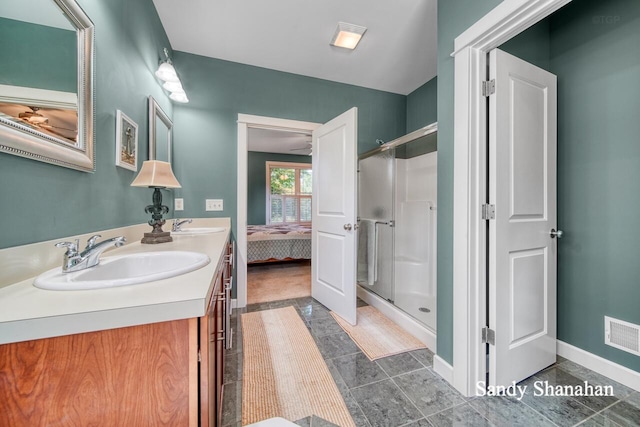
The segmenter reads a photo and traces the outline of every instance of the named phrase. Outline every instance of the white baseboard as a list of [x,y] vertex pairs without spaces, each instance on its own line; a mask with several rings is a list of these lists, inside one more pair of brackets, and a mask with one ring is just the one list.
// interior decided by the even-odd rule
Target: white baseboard
[[436,338],[436,334],[409,315],[387,301],[359,286],[357,288],[357,295],[363,300],[380,311],[384,315],[426,345],[432,352],[436,353],[437,349]]
[[640,391],[640,372],[635,371],[594,354],[586,351],[579,348],[558,340],[557,343],[557,354],[563,357],[620,383],[637,391]]
[[448,363],[443,359],[437,355],[434,355],[433,362],[433,368],[435,372],[446,380],[447,382],[453,386],[453,366]]
[[232,299],[231,301],[231,305],[232,311],[237,308],[237,299]]

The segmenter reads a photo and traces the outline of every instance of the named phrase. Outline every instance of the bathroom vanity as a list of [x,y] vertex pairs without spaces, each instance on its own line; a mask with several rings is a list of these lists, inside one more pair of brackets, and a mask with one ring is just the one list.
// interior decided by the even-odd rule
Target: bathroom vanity
[[[108,252],[104,256],[150,251],[177,250],[203,252],[212,260],[209,264],[195,271],[168,279],[135,285],[104,289],[77,291],[51,291],[34,288],[32,278],[0,288],[0,426],[66,425],[125,425],[220,426],[225,341],[230,331],[225,327],[233,258],[233,247],[230,243],[230,225],[228,219],[222,232],[177,237],[170,243],[150,247],[136,242]],[[11,250],[0,251],[5,269],[8,258],[17,257]],[[128,227],[124,234],[131,234],[130,242],[140,235],[136,227]],[[31,248],[37,253],[39,244]]]

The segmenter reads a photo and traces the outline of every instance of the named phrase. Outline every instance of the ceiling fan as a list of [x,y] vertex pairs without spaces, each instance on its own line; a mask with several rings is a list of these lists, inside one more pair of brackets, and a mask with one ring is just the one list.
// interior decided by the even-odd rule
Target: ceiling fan
[[39,107],[28,107],[32,111],[26,111],[19,114],[19,118],[24,120],[32,124],[37,125],[47,124],[49,119],[43,116],[42,114],[38,113]]
[[30,111],[19,113],[19,118],[27,122],[34,127],[45,129],[54,134],[70,140],[75,141],[77,136],[77,130],[49,124],[49,120],[50,119],[37,112],[41,109],[35,106],[29,106]]
[[307,141],[305,145],[300,147],[295,147],[288,150],[290,151],[309,151],[309,155],[312,155],[312,145],[311,141]]

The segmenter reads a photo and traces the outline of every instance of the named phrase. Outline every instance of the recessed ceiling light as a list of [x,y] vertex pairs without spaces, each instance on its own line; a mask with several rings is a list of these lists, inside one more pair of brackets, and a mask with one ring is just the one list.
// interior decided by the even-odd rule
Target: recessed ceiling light
[[330,43],[331,45],[348,49],[354,50],[365,32],[368,29],[365,27],[343,22],[339,22],[335,33]]

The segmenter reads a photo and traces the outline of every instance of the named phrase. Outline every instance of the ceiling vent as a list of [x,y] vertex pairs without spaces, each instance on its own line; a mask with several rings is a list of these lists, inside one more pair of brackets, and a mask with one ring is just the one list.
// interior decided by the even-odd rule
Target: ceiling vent
[[627,322],[605,316],[605,344],[609,345],[624,351],[640,356],[640,326]]

